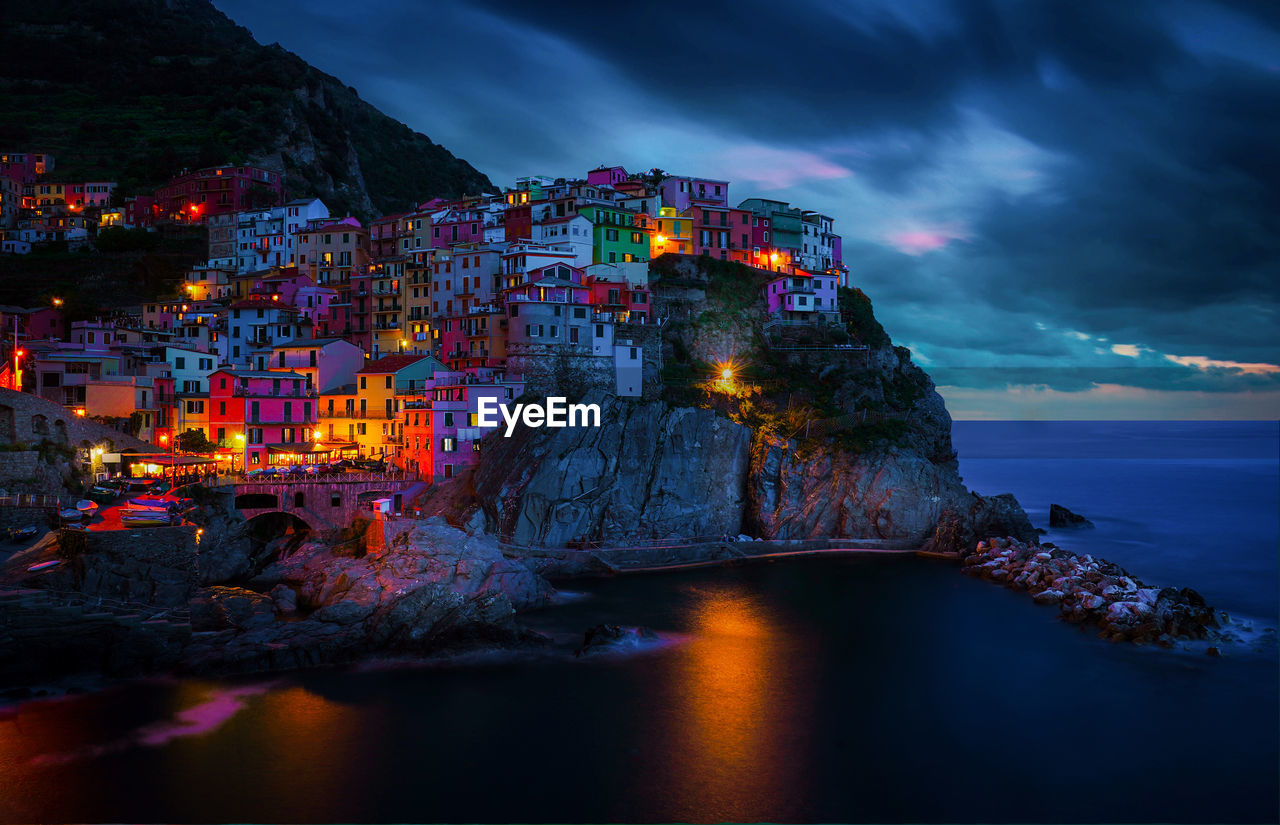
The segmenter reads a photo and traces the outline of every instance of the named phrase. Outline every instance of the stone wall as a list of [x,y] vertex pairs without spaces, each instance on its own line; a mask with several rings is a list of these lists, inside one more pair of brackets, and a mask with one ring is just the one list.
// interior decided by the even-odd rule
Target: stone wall
[[0,508],[0,542],[8,541],[7,530],[11,528],[21,528],[29,526],[36,526],[42,531],[49,529],[56,516],[52,508],[46,507],[22,506],[6,506]]
[[26,450],[10,452],[0,452],[0,490],[5,494],[30,493],[66,496],[65,482],[71,475],[71,465],[64,462],[52,465],[41,460],[39,451]]
[[82,448],[107,443],[113,451],[132,448],[145,450],[154,449],[153,445],[99,423],[78,417],[64,407],[34,395],[0,388],[0,443],[36,443],[46,440]]
[[109,531],[62,531],[59,536],[58,555],[65,563],[54,571],[43,573],[31,581],[29,585],[60,591],[75,591],[91,597],[95,596],[158,607],[184,607],[197,586],[197,527],[181,526]]

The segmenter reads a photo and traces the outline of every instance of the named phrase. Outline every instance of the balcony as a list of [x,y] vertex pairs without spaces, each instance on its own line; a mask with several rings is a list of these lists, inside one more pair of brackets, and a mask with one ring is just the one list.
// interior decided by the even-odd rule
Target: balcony
[[280,398],[288,399],[299,398],[318,398],[318,392],[311,388],[300,390],[287,391],[283,390],[275,391],[268,389],[249,389],[237,386],[232,389],[232,396],[247,397]]
[[389,413],[385,410],[353,410],[343,409],[331,410],[323,409],[318,411],[318,417],[324,419],[380,420],[393,419],[397,416],[393,413]]

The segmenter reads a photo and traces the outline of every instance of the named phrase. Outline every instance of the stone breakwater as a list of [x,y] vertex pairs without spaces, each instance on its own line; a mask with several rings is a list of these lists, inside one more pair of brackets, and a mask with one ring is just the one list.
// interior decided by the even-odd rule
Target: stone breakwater
[[1219,627],[1219,616],[1194,589],[1152,588],[1114,563],[1087,555],[1077,555],[1049,544],[1033,545],[1005,537],[979,541],[975,549],[962,557],[964,572],[1032,593],[1036,603],[1058,605],[1063,618],[1071,623],[1096,625],[1101,628],[1100,636],[1111,640],[1172,646],[1175,642],[1214,638]]

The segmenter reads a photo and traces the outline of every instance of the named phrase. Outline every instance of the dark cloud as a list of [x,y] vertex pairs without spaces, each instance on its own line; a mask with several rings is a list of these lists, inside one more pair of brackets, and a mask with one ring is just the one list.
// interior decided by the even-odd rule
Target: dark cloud
[[[464,4],[216,1],[266,43],[275,40],[359,88],[368,98],[503,181],[527,173],[573,174],[602,161],[693,169],[693,154],[741,144],[819,156],[849,172],[767,192],[833,213],[846,239],[846,259],[892,335],[918,349],[936,372],[949,366],[988,370],[966,386],[1000,386],[1009,378],[1076,391],[1101,372],[1134,387],[1230,392],[1272,390],[1272,377],[1180,366],[1163,360],[1165,354],[1245,362],[1276,361],[1280,301],[1280,57],[1280,15],[1275,6],[1238,0],[1219,2],[945,2],[781,3],[750,0],[666,6],[572,2],[553,7],[509,0]],[[739,196],[751,195],[749,169],[727,169]],[[1140,364],[1111,351],[1113,343],[1144,348]]]

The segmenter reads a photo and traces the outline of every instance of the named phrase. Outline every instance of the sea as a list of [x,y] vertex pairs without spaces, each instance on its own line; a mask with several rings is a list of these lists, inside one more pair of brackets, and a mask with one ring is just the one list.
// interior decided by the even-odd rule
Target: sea
[[[1107,642],[1020,593],[960,573],[954,563],[911,557],[801,558],[748,566],[570,582],[561,603],[526,618],[554,641],[546,650],[469,654],[431,661],[381,661],[356,667],[238,680],[150,680],[0,708],[0,821],[343,822],[1280,822],[1280,665],[1277,655],[1280,440],[1275,422],[956,422],[953,432],[966,484],[982,493],[1014,492],[1037,526],[1047,527],[1049,504],[1061,504],[1093,521],[1093,529],[1048,530],[1043,540],[1117,562],[1150,585],[1192,587],[1231,617],[1241,639],[1210,658],[1201,646],[1169,650]],[[652,628],[658,637],[608,655],[573,655],[585,629],[601,622]]]

